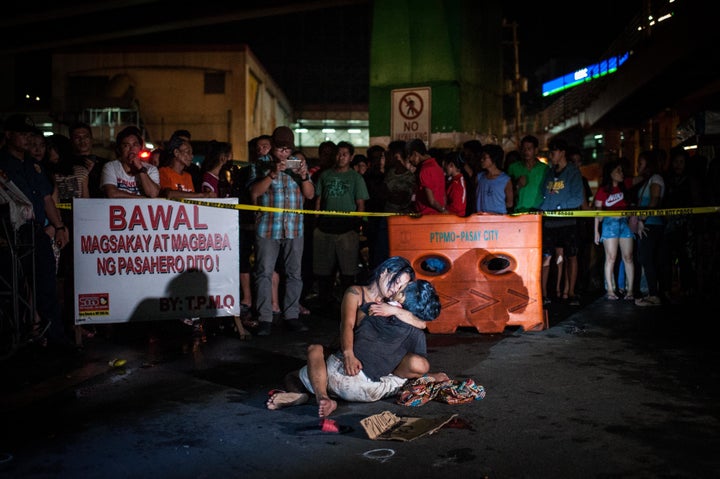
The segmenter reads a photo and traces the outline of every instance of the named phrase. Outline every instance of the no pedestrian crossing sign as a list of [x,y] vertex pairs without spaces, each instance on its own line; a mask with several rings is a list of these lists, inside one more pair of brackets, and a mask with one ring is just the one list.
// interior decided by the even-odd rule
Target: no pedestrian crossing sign
[[392,140],[399,140],[408,141],[418,138],[422,140],[427,144],[430,139],[431,111],[431,87],[416,87],[414,88],[396,89],[391,91],[391,103],[392,107],[391,124],[391,134]]

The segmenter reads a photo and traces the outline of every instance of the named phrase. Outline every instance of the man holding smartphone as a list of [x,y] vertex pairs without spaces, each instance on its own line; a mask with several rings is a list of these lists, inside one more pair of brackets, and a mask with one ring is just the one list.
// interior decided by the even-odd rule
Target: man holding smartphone
[[[259,211],[256,218],[255,251],[255,277],[256,299],[259,323],[257,336],[269,336],[272,328],[272,276],[278,256],[283,258],[285,277],[285,289],[281,308],[284,319],[283,323],[288,330],[296,332],[308,331],[307,327],[299,318],[299,303],[303,286],[301,268],[304,244],[304,222],[302,213],[291,212]],[[294,146],[294,135],[291,129],[283,125],[274,130],[272,137],[272,147],[268,156],[259,159],[258,164],[263,166],[254,170],[258,174],[250,179],[250,192],[252,203],[259,206],[278,208],[285,210],[302,210],[304,201],[314,198],[315,189],[304,161],[290,156]],[[288,166],[289,160],[295,160],[296,168],[291,170]]]

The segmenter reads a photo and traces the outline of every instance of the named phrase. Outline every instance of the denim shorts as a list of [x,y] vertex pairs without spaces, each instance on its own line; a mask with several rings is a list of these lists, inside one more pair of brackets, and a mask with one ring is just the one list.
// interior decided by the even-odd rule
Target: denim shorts
[[601,241],[608,238],[634,238],[634,235],[628,225],[628,221],[626,217],[604,217],[602,223],[602,228]]

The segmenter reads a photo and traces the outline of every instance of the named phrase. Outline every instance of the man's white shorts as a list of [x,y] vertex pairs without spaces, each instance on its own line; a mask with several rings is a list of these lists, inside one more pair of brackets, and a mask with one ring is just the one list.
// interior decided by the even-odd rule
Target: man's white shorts
[[[381,377],[379,381],[373,381],[366,376],[362,370],[355,376],[350,376],[345,373],[343,361],[333,353],[326,360],[328,383],[328,393],[350,402],[372,402],[398,394],[406,379],[391,374]],[[308,369],[305,365],[299,372],[299,377],[309,392],[314,393],[308,374]]]

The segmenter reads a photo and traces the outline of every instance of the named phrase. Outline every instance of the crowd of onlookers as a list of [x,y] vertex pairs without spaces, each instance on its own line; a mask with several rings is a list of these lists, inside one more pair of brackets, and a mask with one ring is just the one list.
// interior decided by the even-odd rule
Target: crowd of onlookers
[[[501,146],[469,140],[453,151],[430,149],[421,140],[393,141],[387,146],[373,145],[359,153],[351,143],[324,141],[312,158],[296,148],[292,129],[282,126],[249,142],[250,162],[241,165],[233,161],[232,144],[210,140],[197,164],[190,131],[178,130],[159,148],[147,153],[141,129],[129,126],[116,135],[114,160],[94,154],[92,128],[83,122],[69,126],[68,135],[44,136],[26,116],[14,115],[5,120],[0,170],[30,198],[36,217],[20,233],[35,240],[35,270],[38,277],[51,273],[52,280],[37,282],[39,323],[51,324],[48,340],[64,344],[73,321],[72,270],[72,209],[60,207],[76,198],[110,197],[193,198],[236,197],[240,203],[271,207],[257,211],[239,210],[241,326],[263,337],[280,325],[291,331],[307,331],[305,320],[312,309],[338,310],[341,293],[390,256],[386,215],[365,216],[361,213],[469,215],[604,210],[596,216],[542,215],[542,292],[545,305],[560,300],[579,306],[581,291],[605,288],[607,300],[632,300],[641,307],[710,295],[717,291],[719,262],[715,247],[720,239],[719,213],[621,216],[612,211],[720,205],[719,163],[675,147],[667,154],[657,149],[640,152],[635,169],[627,158],[607,160],[595,192],[581,173],[582,151],[557,137],[547,144],[548,160],[540,158],[540,141],[530,134],[522,139],[518,150],[505,152]],[[297,210],[341,213],[337,214],[304,214]]]

